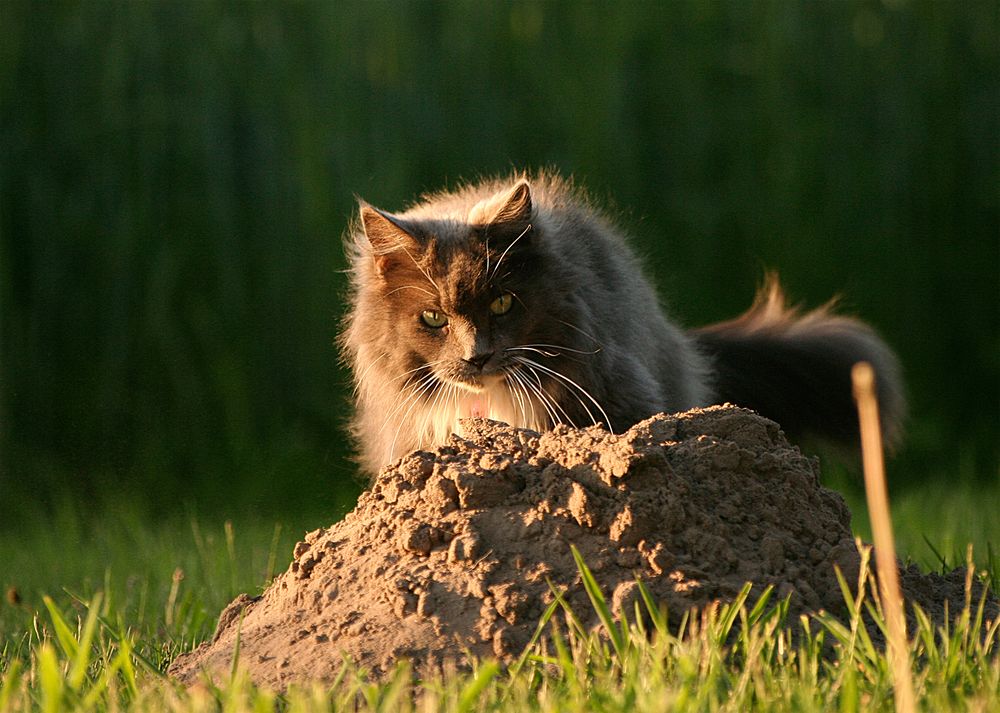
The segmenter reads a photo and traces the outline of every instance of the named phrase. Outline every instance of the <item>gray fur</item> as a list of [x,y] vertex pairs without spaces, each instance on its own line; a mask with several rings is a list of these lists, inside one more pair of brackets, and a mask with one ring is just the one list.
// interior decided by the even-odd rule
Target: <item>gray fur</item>
[[[534,176],[486,180],[426,197],[403,213],[389,214],[364,204],[345,241],[350,261],[350,308],[341,338],[343,356],[354,374],[356,405],[352,426],[362,467],[370,473],[407,452],[436,445],[459,417],[481,413],[522,427],[549,428],[559,421],[581,426],[601,422],[616,433],[659,411],[673,412],[726,399],[715,365],[730,334],[742,339],[748,324],[687,334],[668,318],[650,281],[622,234],[567,180],[545,173]],[[899,393],[892,354],[867,327],[849,319],[813,313],[798,321],[788,312],[790,339],[800,330],[833,342],[862,343],[878,356],[875,367],[895,381],[890,393]],[[504,315],[493,314],[496,298],[513,294],[513,307]],[[430,328],[420,315],[426,311],[448,322],[442,329]]]

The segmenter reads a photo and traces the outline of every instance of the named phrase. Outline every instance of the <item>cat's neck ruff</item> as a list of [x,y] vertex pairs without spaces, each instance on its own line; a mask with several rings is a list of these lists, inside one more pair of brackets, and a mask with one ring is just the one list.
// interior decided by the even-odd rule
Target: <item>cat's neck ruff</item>
[[552,427],[545,411],[534,399],[515,397],[502,380],[475,391],[467,387],[453,390],[447,399],[431,397],[421,401],[402,428],[412,427],[409,439],[398,438],[388,460],[393,460],[412,450],[432,448],[446,443],[452,434],[461,432],[460,420],[471,418],[485,418],[506,423],[515,427],[543,431]]

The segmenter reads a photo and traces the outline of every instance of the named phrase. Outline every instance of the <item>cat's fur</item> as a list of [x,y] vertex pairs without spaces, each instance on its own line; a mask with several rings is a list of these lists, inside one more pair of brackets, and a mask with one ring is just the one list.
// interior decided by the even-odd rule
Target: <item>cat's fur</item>
[[[637,257],[617,229],[568,181],[545,173],[532,177],[486,180],[425,198],[403,213],[390,214],[363,203],[345,242],[350,262],[350,308],[340,343],[355,380],[356,408],[352,426],[362,466],[370,474],[409,451],[445,442],[462,417],[483,416],[542,431],[560,422],[580,426],[602,423],[617,433],[652,414],[729,401],[761,411],[792,432],[811,431],[841,439],[854,434],[854,412],[849,382],[850,366],[861,359],[872,363],[878,376],[885,428],[894,436],[904,408],[897,365],[891,350],[864,323],[820,309],[801,316],[786,306],[776,280],[770,281],[750,311],[735,320],[687,333],[668,319]],[[421,315],[433,321],[448,320],[444,327],[431,327]]]

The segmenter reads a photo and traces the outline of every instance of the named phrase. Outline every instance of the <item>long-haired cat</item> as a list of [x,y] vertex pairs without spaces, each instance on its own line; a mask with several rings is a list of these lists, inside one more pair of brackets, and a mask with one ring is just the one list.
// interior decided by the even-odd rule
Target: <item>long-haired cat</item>
[[621,233],[567,180],[545,173],[532,177],[486,180],[425,198],[404,212],[392,214],[363,203],[346,240],[350,264],[350,309],[340,343],[355,380],[356,407],[352,427],[362,467],[370,474],[409,451],[444,443],[462,417],[481,416],[540,431],[561,423],[576,426],[600,424],[618,433],[650,415],[727,401],[749,407],[779,422],[790,433],[810,432],[835,439],[851,439],[856,429],[849,374],[852,364],[864,359],[876,368],[884,425],[890,438],[895,434],[904,408],[896,358],[865,323],[821,309],[801,315],[787,306],[777,281],[771,278],[748,312],[731,321],[687,332],[669,320],[647,275]]

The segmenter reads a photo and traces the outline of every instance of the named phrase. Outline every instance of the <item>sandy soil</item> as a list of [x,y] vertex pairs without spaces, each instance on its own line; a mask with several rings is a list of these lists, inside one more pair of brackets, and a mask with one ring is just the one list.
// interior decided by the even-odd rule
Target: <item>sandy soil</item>
[[[552,594],[548,582],[565,589],[568,601],[587,624],[597,624],[569,548],[576,545],[616,610],[633,611],[638,577],[673,614],[733,597],[748,580],[757,592],[772,583],[780,596],[791,595],[790,622],[801,612],[844,611],[833,565],[854,582],[860,561],[850,528],[850,513],[839,495],[818,485],[818,463],[787,443],[777,425],[750,412],[729,406],[654,417],[617,436],[596,428],[577,430],[563,427],[541,434],[483,420],[466,421],[464,434],[432,452],[416,452],[384,470],[344,521],[311,533],[295,547],[293,564],[258,598],[242,595],[223,611],[215,638],[173,662],[169,672],[185,682],[230,673],[237,634],[240,640],[240,661],[257,683],[283,689],[291,681],[333,679],[347,656],[379,677],[405,656],[422,672],[452,661],[460,665],[471,656],[511,661],[523,650]],[[946,598],[959,611],[964,595],[964,571],[943,577],[902,570],[905,594],[940,619]]]

